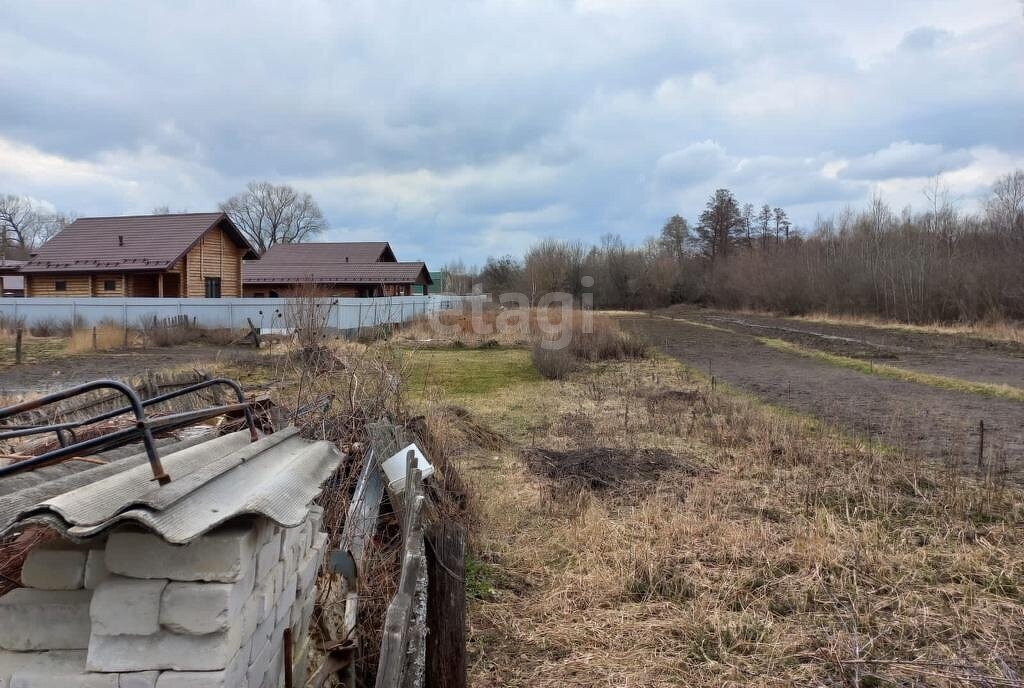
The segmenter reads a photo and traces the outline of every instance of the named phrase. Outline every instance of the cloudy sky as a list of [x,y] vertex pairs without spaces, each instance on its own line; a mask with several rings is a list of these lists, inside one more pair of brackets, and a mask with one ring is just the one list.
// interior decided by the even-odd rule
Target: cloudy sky
[[207,211],[254,179],[288,182],[315,195],[330,223],[329,240],[388,239],[402,259],[482,261],[487,255],[518,253],[540,236],[595,240],[608,231],[639,242],[677,211],[692,220],[715,187],[728,186],[743,201],[783,205],[800,226],[881,191],[894,205],[921,204],[926,178],[939,172],[965,210],[975,206],[995,177],[1024,164],[1024,19],[1020,0],[778,0],[774,2],[601,0],[534,2],[236,2],[0,2],[0,193],[15,193],[79,215],[146,213],[156,206]]

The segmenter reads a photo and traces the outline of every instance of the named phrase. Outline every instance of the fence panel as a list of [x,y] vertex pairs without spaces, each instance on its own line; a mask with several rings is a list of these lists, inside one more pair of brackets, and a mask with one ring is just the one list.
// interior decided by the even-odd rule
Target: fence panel
[[[0,319],[21,322],[27,327],[45,321],[74,322],[83,327],[89,327],[107,321],[133,328],[158,320],[185,315],[202,327],[243,328],[250,319],[255,326],[263,328],[287,328],[291,310],[300,307],[300,301],[289,299],[224,298],[220,299],[190,298],[34,298],[0,298]],[[325,306],[332,309],[328,322],[339,330],[345,331],[385,324],[400,323],[441,310],[453,308],[486,298],[481,296],[428,295],[420,296],[319,299]]]

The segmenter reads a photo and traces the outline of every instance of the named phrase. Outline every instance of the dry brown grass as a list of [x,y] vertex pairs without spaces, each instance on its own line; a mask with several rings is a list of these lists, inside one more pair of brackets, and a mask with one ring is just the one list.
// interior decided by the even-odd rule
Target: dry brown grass
[[794,320],[842,325],[851,325],[932,334],[965,336],[992,342],[1007,342],[1024,345],[1024,324],[1005,320],[994,320],[960,324],[939,323],[923,324],[912,324],[896,321],[860,316],[813,313],[805,316],[792,316]]
[[[79,353],[97,350],[110,350],[123,348],[125,340],[123,327],[117,323],[103,322],[98,324],[95,328],[77,329],[71,333],[65,350],[69,353]],[[131,336],[128,343],[132,342]]]
[[667,360],[609,363],[563,381],[522,383],[474,398],[471,410],[521,446],[563,451],[596,446],[668,450],[686,458],[678,470],[663,471],[627,499],[571,489],[528,470],[515,449],[466,451],[460,466],[478,490],[481,523],[467,577],[472,594],[472,681],[479,686],[769,686],[812,685],[1019,686],[1024,665],[1024,490],[1001,483],[1000,475],[968,476],[854,442],[811,423],[708,388],[702,379]]
[[479,347],[489,345],[512,346],[529,346],[540,337],[557,338],[558,333],[551,330],[561,327],[566,318],[565,326],[574,334],[589,329],[588,320],[598,335],[609,329],[616,331],[607,313],[599,312],[585,312],[574,309],[567,313],[559,308],[505,309],[488,305],[475,314],[469,311],[454,310],[438,313],[437,320],[445,331],[435,331],[429,318],[417,318],[396,329],[394,335],[395,341],[451,346]]

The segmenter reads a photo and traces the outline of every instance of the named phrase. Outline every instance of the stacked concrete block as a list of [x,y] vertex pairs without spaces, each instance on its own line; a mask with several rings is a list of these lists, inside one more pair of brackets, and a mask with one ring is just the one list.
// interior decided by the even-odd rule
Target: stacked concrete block
[[295,685],[305,682],[308,631],[316,599],[316,579],[326,546],[326,536],[319,531],[323,511],[312,506],[308,519],[297,527],[283,528],[263,518],[243,520],[217,529],[184,546],[171,545],[152,533],[129,530],[112,533],[101,548],[64,543],[50,544],[29,554],[23,573],[24,584],[38,587],[16,589],[0,599],[0,688],[26,688],[55,684],[75,688],[277,688],[284,678],[284,629],[292,629]]

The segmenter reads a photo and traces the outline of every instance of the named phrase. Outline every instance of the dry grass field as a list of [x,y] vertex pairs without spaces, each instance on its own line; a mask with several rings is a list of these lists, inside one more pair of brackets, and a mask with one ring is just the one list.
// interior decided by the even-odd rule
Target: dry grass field
[[[449,437],[462,473],[475,490],[478,519],[467,576],[471,598],[472,680],[477,686],[1020,686],[1024,665],[1024,491],[997,478],[964,475],[957,462],[926,462],[913,454],[847,435],[824,423],[711,384],[707,376],[665,356],[583,364],[562,380],[545,380],[531,373],[530,353],[524,349],[419,350],[411,354],[412,396],[426,411],[437,434]],[[466,432],[468,421],[498,435]],[[478,388],[466,380],[487,380]]]
[[[341,406],[376,415],[366,399],[405,409],[412,423],[425,430],[432,450],[454,468],[438,472],[442,486],[456,480],[465,494],[471,542],[465,577],[470,604],[470,675],[475,686],[993,686],[1024,686],[1024,489],[1000,471],[965,471],[961,461],[924,456],[911,441],[890,444],[747,392],[621,334],[614,319],[599,316],[595,335],[581,335],[577,313],[565,374],[547,375],[530,336],[468,334],[469,323],[451,321],[456,331],[440,337],[419,323],[366,343],[326,341],[336,363],[313,375],[285,346],[256,352],[193,346],[164,348],[152,356],[178,357],[170,367],[205,366],[210,372],[240,378],[249,389],[266,388],[290,407],[328,392],[338,395]],[[88,371],[146,364],[145,352],[81,353],[72,359]],[[735,337],[730,325],[709,321],[691,327],[704,337]],[[62,358],[27,368],[61,370]]]

